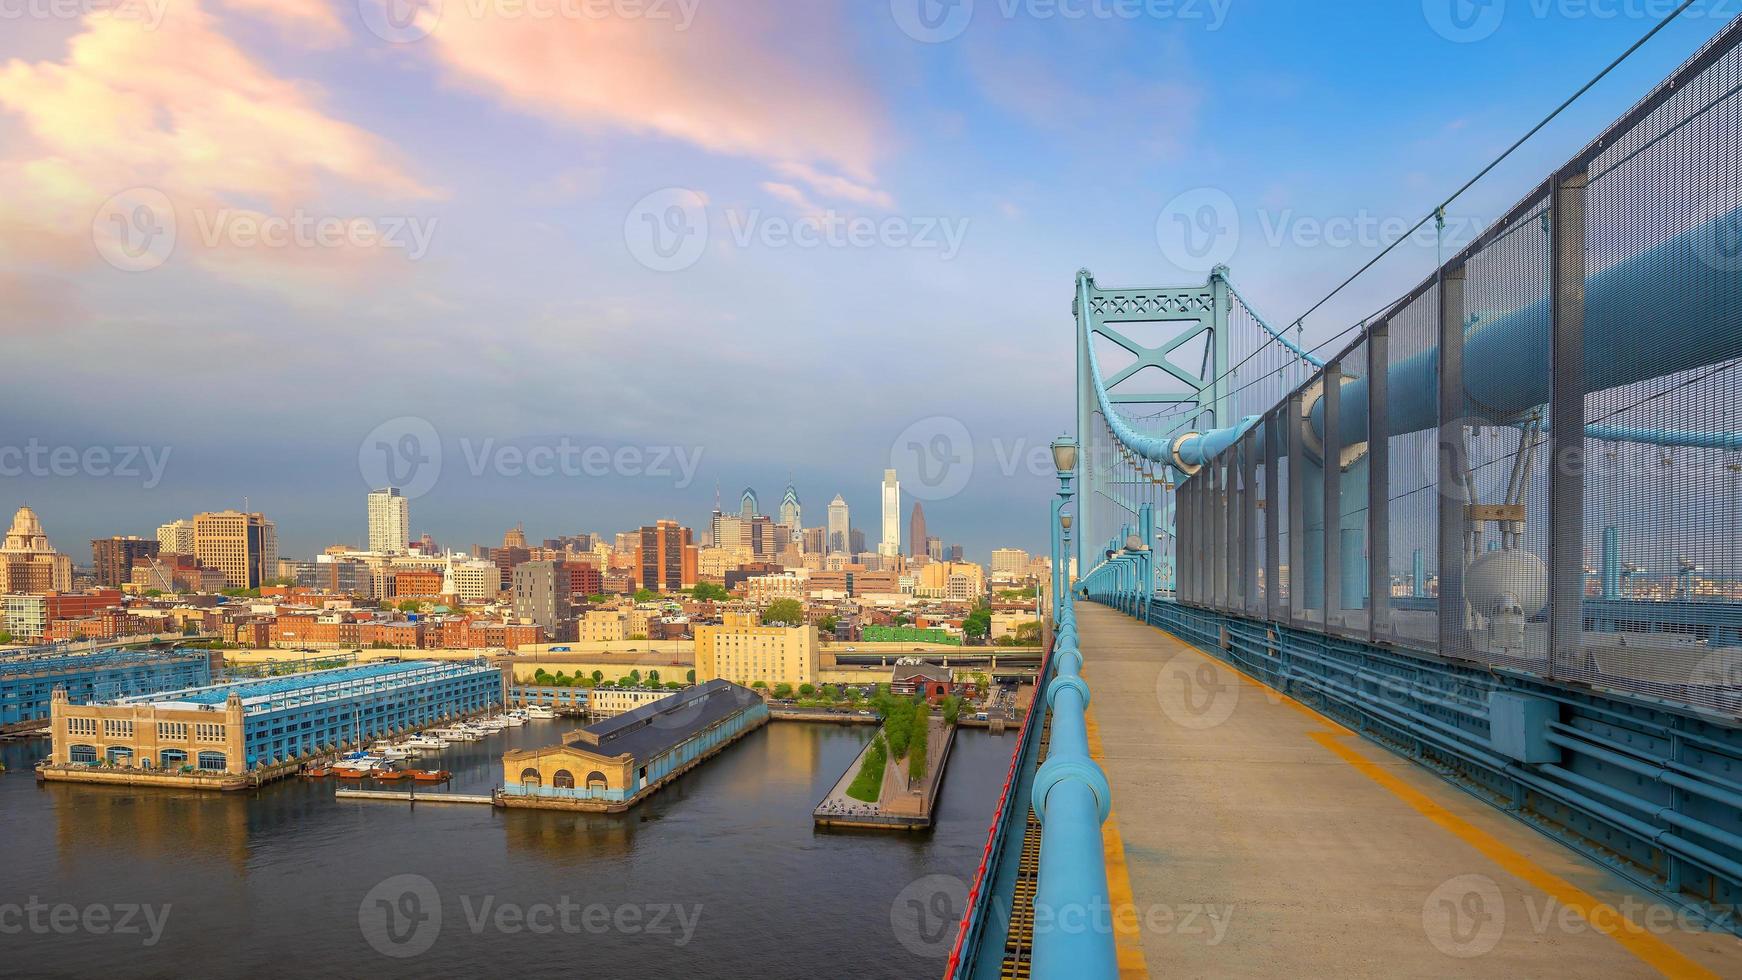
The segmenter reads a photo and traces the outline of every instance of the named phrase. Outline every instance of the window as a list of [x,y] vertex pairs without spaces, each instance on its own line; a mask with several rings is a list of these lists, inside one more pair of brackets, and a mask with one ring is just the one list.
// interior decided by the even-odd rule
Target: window
[[556,788],[567,789],[574,789],[575,782],[572,772],[566,770],[558,770],[553,776],[552,786]]
[[98,758],[97,750],[89,744],[76,744],[69,747],[69,760],[75,764],[94,764]]
[[542,776],[537,768],[527,767],[521,774],[520,780],[523,788],[539,788],[542,784]]
[[200,770],[218,772],[227,771],[227,759],[225,754],[220,752],[203,751],[198,754],[197,766]]
[[199,741],[212,742],[225,742],[225,732],[226,726],[222,724],[200,723],[195,725],[196,737]]
[[185,741],[188,735],[187,724],[179,722],[158,722],[158,736],[160,740],[174,740]]
[[98,723],[96,718],[68,718],[67,723],[67,731],[69,735],[80,736],[95,736],[98,731]]
[[114,739],[131,739],[133,735],[133,722],[124,720],[105,719],[103,725],[105,738]]

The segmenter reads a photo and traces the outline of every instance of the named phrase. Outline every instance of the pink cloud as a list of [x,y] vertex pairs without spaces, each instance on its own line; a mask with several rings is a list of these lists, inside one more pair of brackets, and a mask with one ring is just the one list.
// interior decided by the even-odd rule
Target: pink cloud
[[861,183],[871,183],[882,137],[880,115],[874,99],[842,55],[843,17],[835,4],[818,0],[745,0],[726,10],[709,6],[684,29],[677,19],[610,17],[538,18],[484,10],[476,17],[465,4],[448,4],[440,19],[426,20],[427,44],[457,80],[524,110],[583,127],[601,127],[674,138],[717,152],[807,168],[825,166]]
[[[0,115],[11,114],[5,129],[15,134],[0,145],[0,180],[19,191],[0,203],[0,254],[30,254],[41,241],[56,245],[49,264],[64,266],[65,242],[82,240],[87,261],[98,256],[93,220],[116,193],[139,187],[161,192],[179,215],[213,215],[241,203],[279,213],[345,214],[332,200],[350,195],[403,202],[424,201],[441,196],[408,173],[392,146],[370,132],[335,118],[322,109],[318,90],[273,74],[228,39],[196,0],[184,0],[153,30],[110,17],[88,16],[61,61],[28,62],[15,59],[0,65]],[[190,233],[181,236],[176,253],[202,268],[236,269],[243,280],[256,277],[262,262],[298,268],[327,265],[337,269],[356,259],[337,249],[311,254],[288,251],[252,253],[238,263]],[[262,13],[282,13],[289,0],[224,0]]]

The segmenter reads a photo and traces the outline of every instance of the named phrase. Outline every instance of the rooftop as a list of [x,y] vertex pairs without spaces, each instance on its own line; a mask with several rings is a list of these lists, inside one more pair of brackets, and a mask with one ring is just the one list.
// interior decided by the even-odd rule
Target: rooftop
[[224,704],[232,694],[240,697],[248,714],[269,710],[280,702],[291,701],[302,703],[319,700],[333,700],[374,690],[459,674],[496,670],[480,664],[428,661],[411,661],[395,663],[375,663],[261,679],[253,679],[121,699],[115,703],[151,703],[167,709],[186,709]]
[[750,706],[761,702],[761,697],[751,690],[722,679],[716,679],[683,690],[620,715],[588,726],[564,738],[568,747],[608,756],[629,754],[639,763],[657,756],[714,724]]

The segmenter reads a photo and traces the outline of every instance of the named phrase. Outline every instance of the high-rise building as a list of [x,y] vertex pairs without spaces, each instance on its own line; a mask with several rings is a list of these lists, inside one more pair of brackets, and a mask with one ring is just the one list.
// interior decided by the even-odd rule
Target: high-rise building
[[69,591],[72,586],[72,562],[70,557],[59,553],[52,547],[34,511],[22,506],[16,513],[10,528],[0,548],[0,594],[37,594]]
[[1029,554],[1021,549],[1009,548],[993,549],[991,556],[991,576],[994,580],[1013,581],[1023,578],[1028,574]]
[[900,486],[896,469],[886,469],[882,484],[882,512],[881,533],[878,554],[887,557],[896,557],[900,555]]
[[867,553],[865,532],[861,529],[851,528],[848,533],[849,553],[856,556]]
[[794,486],[789,482],[784,491],[778,514],[780,523],[786,526],[789,530],[792,543],[802,545],[803,538],[802,515],[802,504]]
[[931,536],[926,539],[925,546],[925,553],[932,561],[942,561],[944,557],[943,543],[940,537]]
[[570,615],[569,573],[560,563],[552,561],[534,561],[520,564],[514,568],[512,590],[514,615],[517,620],[533,623],[543,628],[548,636],[553,635],[556,626]]
[[964,561],[964,550],[963,545],[949,545],[946,556],[948,561],[958,563]]
[[159,526],[157,530],[157,537],[160,547],[160,554],[165,553],[188,555],[193,555],[193,521],[183,519]]
[[658,591],[677,591],[695,586],[697,580],[698,550],[692,541],[691,530],[672,520],[660,520],[654,525],[641,527],[635,558],[635,567],[638,587]]
[[92,540],[93,564],[96,584],[103,587],[117,588],[132,582],[132,566],[136,560],[147,560],[157,557],[161,549],[160,542],[135,536],[117,536],[108,538]]
[[753,489],[747,488],[742,492],[739,517],[746,521],[752,520],[760,515],[758,499]]
[[788,626],[761,624],[753,613],[726,612],[720,625],[700,625],[695,628],[695,670],[698,681],[723,678],[746,685],[763,682],[769,685],[787,683],[795,686],[816,681],[821,667],[816,629],[808,624]]
[[922,502],[915,500],[911,514],[909,529],[909,537],[910,555],[916,557],[925,555],[928,537],[925,517]]
[[223,577],[227,587],[245,589],[259,588],[276,574],[278,560],[275,524],[259,513],[244,513],[237,510],[196,514],[193,519],[193,555],[205,566],[218,570]]
[[851,546],[851,535],[848,504],[838,493],[828,506],[827,525],[827,553],[831,555],[848,553]]
[[827,529],[822,527],[802,529],[802,551],[806,554],[825,554],[827,550]]
[[505,532],[502,547],[506,549],[514,548],[526,549],[528,545],[523,525],[519,525]]
[[399,488],[388,487],[370,492],[367,497],[368,541],[369,550],[381,554],[400,554],[406,552],[410,538],[409,515],[409,502]]

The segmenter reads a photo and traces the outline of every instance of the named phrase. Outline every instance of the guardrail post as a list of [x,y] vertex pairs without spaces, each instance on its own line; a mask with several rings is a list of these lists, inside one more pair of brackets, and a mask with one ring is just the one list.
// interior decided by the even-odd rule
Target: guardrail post
[[1547,650],[1547,673],[1550,678],[1583,667],[1584,521],[1586,415],[1584,373],[1584,260],[1586,172],[1564,173],[1555,184],[1550,203],[1550,291],[1552,307],[1551,376],[1549,455],[1549,523],[1550,617]]
[[1439,653],[1454,657],[1467,647],[1466,611],[1462,585],[1468,524],[1465,505],[1469,500],[1464,472],[1467,462],[1464,428],[1467,399],[1463,379],[1465,267],[1441,267],[1439,282],[1439,462],[1437,476],[1438,492],[1438,599]]

